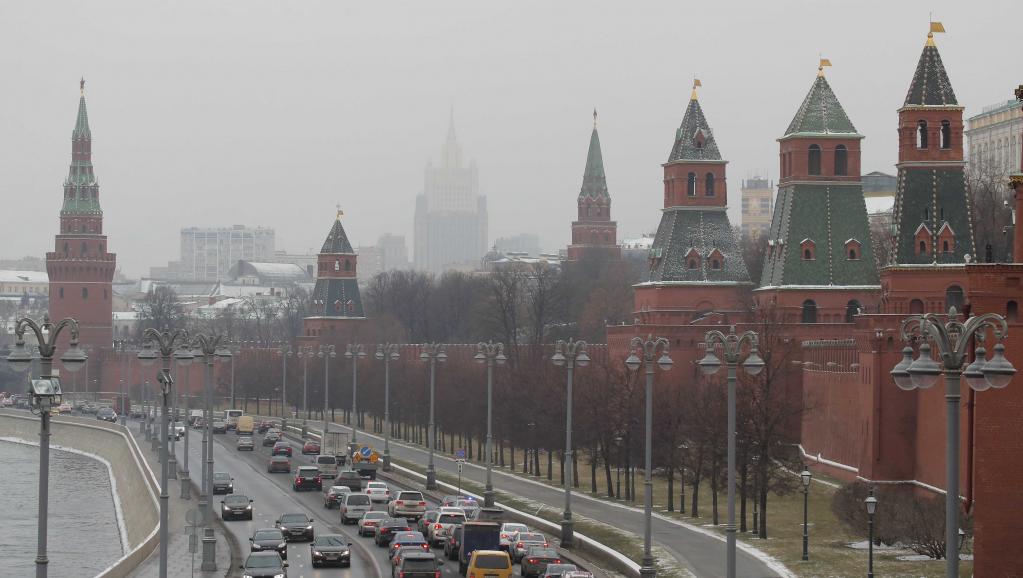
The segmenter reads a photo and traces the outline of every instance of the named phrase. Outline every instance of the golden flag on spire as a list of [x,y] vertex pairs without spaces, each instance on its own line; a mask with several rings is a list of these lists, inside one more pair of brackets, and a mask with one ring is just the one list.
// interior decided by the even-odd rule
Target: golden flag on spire
[[941,22],[931,21],[930,26],[929,33],[944,33],[946,32]]
[[691,100],[697,100],[697,88],[702,86],[702,82],[698,78],[694,78],[692,91],[691,94]]
[[819,60],[818,75],[820,77],[824,76],[823,71],[824,67],[830,67],[833,65],[829,59],[821,57]]

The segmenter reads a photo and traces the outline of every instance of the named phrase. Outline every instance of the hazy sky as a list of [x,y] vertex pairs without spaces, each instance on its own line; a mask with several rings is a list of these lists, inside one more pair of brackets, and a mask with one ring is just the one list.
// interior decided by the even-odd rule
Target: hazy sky
[[339,201],[346,212],[346,229],[354,244],[373,244],[381,233],[405,234],[411,252],[414,196],[422,191],[424,165],[438,154],[452,105],[463,152],[479,164],[481,191],[488,196],[491,238],[523,232],[539,233],[544,249],[554,250],[568,243],[586,155],[593,107],[597,107],[607,178],[621,238],[655,230],[662,201],[661,170],[688,99],[694,73],[704,82],[700,100],[728,165],[730,205],[737,210],[740,180],[758,172],[777,178],[777,142],[813,81],[819,52],[834,63],[827,76],[856,127],[865,135],[863,169],[894,172],[897,116],[926,36],[929,10],[949,31],[936,39],[956,93],[969,115],[994,102],[1008,100],[1021,80],[1019,33],[1023,1],[879,1],[615,2],[484,2],[212,1],[190,2],[3,2],[0,6],[0,210],[5,235],[0,257],[41,256],[53,247],[78,97],[78,78],[84,74],[108,243],[126,274],[139,275],[178,256],[181,226],[263,225],[277,229],[277,247],[297,252],[320,247]]

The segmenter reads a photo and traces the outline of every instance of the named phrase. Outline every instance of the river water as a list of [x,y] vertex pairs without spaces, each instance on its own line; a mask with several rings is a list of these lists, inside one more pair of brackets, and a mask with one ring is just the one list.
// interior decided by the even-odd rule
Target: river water
[[[48,575],[55,578],[76,576],[89,577],[97,575],[122,555],[121,542],[107,467],[102,462],[77,454],[51,449],[50,460],[48,555],[49,561]],[[39,447],[0,441],[0,554],[0,578],[27,578],[35,575],[38,495]]]

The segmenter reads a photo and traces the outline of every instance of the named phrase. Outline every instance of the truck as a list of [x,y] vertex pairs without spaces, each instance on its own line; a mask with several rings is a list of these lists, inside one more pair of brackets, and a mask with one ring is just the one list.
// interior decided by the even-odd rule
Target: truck
[[352,492],[362,492],[366,485],[366,481],[356,470],[342,470],[337,472],[336,476],[333,483],[334,486],[345,486],[351,489]]
[[252,416],[245,416],[243,415],[238,418],[236,426],[236,434],[240,436],[252,436],[254,429],[254,421]]
[[477,550],[500,550],[500,525],[495,522],[483,522],[471,521],[462,525],[461,537],[458,555],[460,574],[465,575],[472,553]]
[[238,419],[244,414],[243,410],[235,409],[228,409],[223,411],[223,420],[227,425],[227,430],[235,429],[237,424]]
[[377,472],[381,456],[371,446],[367,445],[349,444],[349,448],[351,459],[351,468],[358,471],[361,476],[370,480],[376,480]]
[[314,458],[314,462],[319,469],[321,476],[325,478],[332,478],[336,477],[339,467],[344,466],[346,462],[346,453],[348,441],[348,432],[327,432],[322,436],[320,446],[319,454]]

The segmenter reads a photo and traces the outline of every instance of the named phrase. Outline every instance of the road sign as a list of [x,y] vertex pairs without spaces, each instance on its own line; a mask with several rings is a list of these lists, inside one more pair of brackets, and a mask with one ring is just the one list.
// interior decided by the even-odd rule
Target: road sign
[[376,451],[372,452],[369,458],[370,463],[377,463],[379,459],[379,455]]
[[457,448],[455,454],[456,459],[463,460],[466,458],[466,452],[464,448]]
[[458,473],[461,474],[462,472],[464,460],[458,460],[457,463]]
[[361,453],[357,452],[352,456],[352,461],[355,463],[359,463],[363,461],[363,458]]
[[186,512],[185,520],[191,526],[202,526],[206,525],[206,509],[192,508]]
[[367,446],[363,446],[359,451],[359,452],[363,458],[370,458],[370,457],[373,452],[371,448]]

